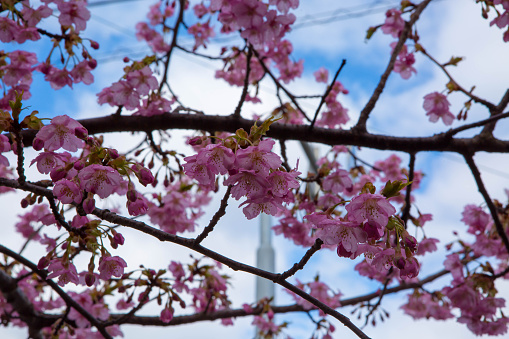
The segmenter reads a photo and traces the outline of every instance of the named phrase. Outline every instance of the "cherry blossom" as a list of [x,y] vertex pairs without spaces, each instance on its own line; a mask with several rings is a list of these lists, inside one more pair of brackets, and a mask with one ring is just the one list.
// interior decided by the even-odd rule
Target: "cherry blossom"
[[383,229],[387,225],[389,216],[393,215],[397,211],[386,199],[386,198],[378,194],[365,193],[353,198],[351,202],[345,206],[345,207],[348,212],[348,219],[360,223],[367,222]]
[[440,117],[445,125],[451,125],[455,117],[449,110],[450,103],[448,101],[446,96],[437,92],[433,92],[425,96],[423,106],[427,113],[425,114],[430,116],[430,122],[437,122]]
[[76,129],[85,129],[82,125],[73,119],[66,115],[56,117],[51,120],[51,124],[44,126],[37,134],[35,138],[41,140],[44,144],[44,148],[49,151],[53,151],[62,148],[75,153],[79,148],[84,148],[84,141],[80,139],[76,136]]
[[122,276],[124,272],[124,268],[127,267],[125,260],[118,256],[103,256],[100,261],[98,269],[100,273],[99,277],[104,280],[108,280],[113,276],[118,277]]
[[118,190],[122,181],[120,174],[113,168],[96,164],[94,164],[86,167],[77,174],[80,181],[80,188],[89,192],[97,194],[100,198],[105,198]]

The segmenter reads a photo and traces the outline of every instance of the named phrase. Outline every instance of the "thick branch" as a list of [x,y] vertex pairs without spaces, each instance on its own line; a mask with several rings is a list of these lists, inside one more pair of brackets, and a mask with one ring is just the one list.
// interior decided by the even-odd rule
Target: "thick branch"
[[[189,315],[175,316],[170,323],[163,323],[158,316],[135,316],[121,323],[142,325],[161,326],[172,326],[186,324],[201,321],[211,321],[219,319],[241,317],[261,314],[264,311],[262,306],[254,307],[252,312],[247,312],[243,309],[229,309],[221,310],[209,313],[202,313]],[[419,281],[407,284],[404,283],[396,287],[386,289],[384,295],[388,295],[402,291],[412,289],[419,288],[449,273],[447,270],[442,270]],[[380,291],[376,291],[362,296],[340,300],[340,303],[342,307],[369,301],[380,297]],[[271,306],[271,310],[276,314],[310,311],[297,303],[292,305],[278,306]],[[118,319],[124,315],[119,314],[113,314],[111,318]]]
[[[367,132],[363,133],[357,133],[350,130],[337,130],[321,128],[314,128],[310,131],[308,126],[287,125],[283,124],[273,124],[267,133],[269,137],[286,140],[295,140],[320,143],[328,145],[350,145],[382,150],[402,151],[407,153],[427,151],[443,151],[460,153],[485,151],[490,152],[505,153],[509,151],[509,142],[490,137],[454,138],[446,132],[427,137],[400,137],[372,134]],[[114,132],[148,132],[156,130],[177,129],[190,129],[214,132],[221,131],[235,132],[239,127],[248,131],[255,122],[251,120],[226,116],[166,113],[162,115],[149,117],[135,116],[117,116],[113,115],[97,118],[78,120],[88,130],[89,134],[96,134]],[[24,130],[23,135],[25,145],[31,145],[36,133],[34,130]]]

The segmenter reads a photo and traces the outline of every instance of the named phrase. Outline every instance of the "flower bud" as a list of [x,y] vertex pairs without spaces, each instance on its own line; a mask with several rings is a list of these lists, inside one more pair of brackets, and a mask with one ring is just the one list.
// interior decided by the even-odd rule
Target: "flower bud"
[[77,137],[81,139],[86,139],[88,136],[88,131],[82,126],[80,127],[75,128],[74,133],[76,136]]
[[50,265],[50,260],[46,255],[39,260],[37,267],[39,269],[43,269]]
[[88,287],[90,287],[94,285],[96,279],[93,273],[87,272],[85,276],[85,282]]
[[93,40],[90,40],[91,47],[96,50],[99,49],[99,43]]
[[83,204],[83,208],[84,210],[87,214],[91,214],[93,211],[95,207],[95,201],[93,197],[88,197],[84,200]]
[[65,169],[61,168],[55,168],[57,169],[53,169],[50,173],[50,176],[53,181],[56,182],[62,179],[67,175],[67,171]]
[[32,146],[34,150],[39,151],[43,149],[44,145],[44,141],[40,139],[36,138],[35,138],[32,143]]

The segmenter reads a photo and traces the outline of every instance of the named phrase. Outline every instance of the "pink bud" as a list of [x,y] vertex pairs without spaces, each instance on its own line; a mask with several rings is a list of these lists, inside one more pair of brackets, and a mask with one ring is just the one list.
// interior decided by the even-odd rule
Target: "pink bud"
[[120,233],[116,233],[113,238],[114,242],[118,244],[119,245],[123,245],[125,241],[124,237]]
[[29,206],[29,202],[28,200],[24,198],[24,199],[21,200],[21,207],[23,208],[27,208]]
[[88,136],[88,131],[82,126],[75,128],[74,132],[76,136],[77,137],[81,139],[86,139]]
[[43,149],[44,145],[44,141],[40,139],[36,138],[35,138],[32,143],[32,146],[34,150],[39,151]]
[[126,195],[128,200],[132,202],[135,202],[137,200],[137,196],[135,191],[131,190],[129,190]]
[[37,267],[39,269],[43,269],[47,267],[49,265],[50,261],[46,256],[44,257],[42,257],[39,261]]
[[97,66],[97,60],[93,59],[92,59],[88,61],[88,65],[92,70],[96,68]]
[[192,146],[194,146],[202,144],[203,140],[202,137],[195,137],[193,138],[188,140],[188,144]]
[[88,214],[92,213],[95,207],[95,201],[93,197],[91,198],[87,197],[84,201],[83,203],[83,207],[84,211]]
[[139,177],[138,177],[141,184],[145,186],[154,182],[154,178],[152,174],[149,170],[145,168],[141,168],[139,171]]
[[113,159],[117,159],[119,156],[118,151],[114,149],[110,149],[108,150],[109,152],[109,156]]
[[90,40],[90,43],[92,48],[97,50],[98,48],[99,50],[99,43],[93,40]]
[[129,57],[125,57],[124,56],[123,61],[126,63],[130,61]]
[[95,282],[96,278],[95,277],[92,273],[86,273],[85,280],[86,285],[89,287],[93,286]]
[[74,169],[78,170],[79,171],[85,167],[85,163],[82,161],[76,161],[74,164]]
[[173,316],[173,314],[169,308],[167,306],[161,313],[160,318],[163,323],[168,323],[172,320]]
[[53,169],[50,173],[50,176],[53,181],[56,182],[61,179],[65,178],[66,174],[67,176],[67,172],[65,169],[61,168],[55,168],[57,169]]

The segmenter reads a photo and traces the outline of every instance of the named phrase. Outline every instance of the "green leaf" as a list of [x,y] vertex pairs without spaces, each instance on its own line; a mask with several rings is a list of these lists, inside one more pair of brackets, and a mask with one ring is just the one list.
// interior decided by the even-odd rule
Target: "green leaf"
[[396,180],[392,182],[389,179],[381,193],[381,194],[387,198],[395,197],[399,195],[401,190],[412,183],[413,182],[405,182],[398,180]]
[[443,67],[450,66],[457,66],[459,62],[463,60],[465,58],[461,57],[451,57],[451,59],[446,63],[442,65]]

